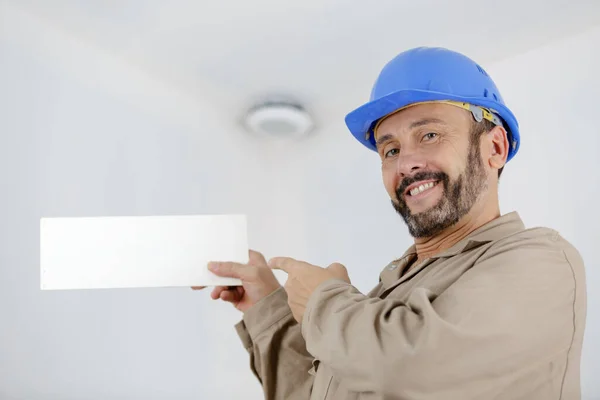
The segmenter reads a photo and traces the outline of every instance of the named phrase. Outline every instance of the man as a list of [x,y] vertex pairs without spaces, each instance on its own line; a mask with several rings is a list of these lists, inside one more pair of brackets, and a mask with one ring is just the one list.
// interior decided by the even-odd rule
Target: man
[[[578,251],[555,231],[548,228],[526,229],[516,212],[500,215],[497,184],[505,164],[518,152],[520,138],[517,121],[503,100],[494,82],[480,66],[462,54],[439,48],[416,48],[399,54],[383,68],[373,88],[370,101],[345,117],[350,131],[362,144],[380,154],[383,181],[395,210],[403,217],[415,244],[381,272],[379,284],[365,296],[354,287],[341,263],[324,268],[288,258],[276,257],[267,262],[261,254],[251,251],[248,266],[227,262],[211,263],[209,267],[217,275],[241,278],[242,288],[215,287],[211,298],[229,301],[245,314],[236,328],[250,356],[252,370],[260,381],[267,399],[535,399],[580,399],[580,360],[586,313],[586,292],[584,266]],[[288,272],[288,281],[282,288],[272,273],[273,267]]]

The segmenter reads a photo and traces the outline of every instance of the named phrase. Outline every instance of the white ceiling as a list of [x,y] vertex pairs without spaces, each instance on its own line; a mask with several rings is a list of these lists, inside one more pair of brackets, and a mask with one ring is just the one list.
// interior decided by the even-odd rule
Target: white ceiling
[[[65,71],[57,75],[42,61],[18,74],[21,61],[10,64],[22,97],[0,97],[5,110],[18,101],[39,113],[30,121],[30,113],[0,114],[0,132],[15,146],[0,149],[0,179],[8,178],[13,185],[14,201],[0,198],[0,236],[20,244],[0,248],[0,310],[7,314],[11,327],[6,341],[0,328],[0,375],[5,367],[25,393],[37,393],[40,400],[53,389],[61,399],[72,393],[89,393],[89,398],[111,398],[103,393],[133,393],[145,398],[169,398],[169,393],[179,393],[182,398],[194,398],[202,387],[235,393],[225,376],[231,362],[240,384],[257,389],[247,370],[247,360],[227,321],[237,319],[239,314],[190,293],[162,291],[40,294],[36,286],[37,219],[42,212],[70,215],[109,211],[114,214],[137,212],[164,213],[232,209],[251,213],[251,233],[262,250],[272,255],[310,254],[320,260],[348,261],[360,288],[369,288],[390,255],[410,242],[381,189],[377,159],[353,142],[343,125],[343,115],[367,99],[373,81],[381,66],[399,51],[417,45],[441,45],[465,52],[486,66],[600,25],[600,0],[409,1],[257,0],[182,1],[0,0],[0,46],[6,37],[40,57],[56,57]],[[255,101],[270,93],[291,95],[301,100],[317,119],[316,140],[296,146],[260,146],[240,134],[244,146],[221,149],[228,141],[207,142],[197,137],[204,125],[195,119],[214,112],[209,129],[222,125],[219,135],[236,135],[232,122]],[[547,150],[534,145],[544,132],[569,128],[572,120],[546,121],[534,127],[535,119],[523,118],[530,142],[522,150],[530,159],[518,158],[506,172],[505,209],[521,205],[519,191],[527,191],[534,200],[546,196],[559,204],[574,201],[568,191],[555,192],[551,184],[530,179],[548,168],[544,152],[568,146],[595,155],[593,140],[565,142],[556,134]],[[545,90],[544,65],[537,64],[524,73],[502,68],[505,86],[519,95],[513,104],[523,110]],[[591,228],[580,207],[572,210],[572,225],[562,225],[572,236]],[[600,360],[596,352],[589,358],[586,383],[589,393],[600,397],[600,388],[593,377]],[[571,161],[568,169],[556,165],[550,172],[564,181],[576,175],[580,161]],[[547,221],[553,210],[528,204],[529,221]],[[566,90],[584,92],[585,83],[571,76],[564,83]],[[560,104],[591,113],[595,103],[566,101]],[[163,125],[135,109],[145,107],[171,121]],[[516,91],[526,78],[534,81],[535,93]],[[12,121],[22,132],[3,131],[2,119]],[[549,112],[545,107],[557,107],[555,97],[531,110]],[[600,59],[591,59],[582,76],[591,76]],[[2,366],[2,354],[10,354],[19,365]],[[593,235],[580,235],[581,242],[593,249]],[[217,313],[225,320],[206,325],[206,318]],[[199,129],[173,129],[184,120]],[[287,232],[282,219],[289,219],[298,232]],[[263,160],[242,157],[244,151],[259,153]],[[365,229],[375,218],[379,224],[376,233]],[[107,86],[116,96],[98,95]],[[518,169],[524,166],[532,173],[520,177]],[[350,219],[356,226],[350,230],[341,227]],[[337,234],[335,242],[325,241],[326,234]],[[13,177],[8,169],[16,167],[21,175]],[[81,78],[84,89],[70,81]],[[46,386],[31,388],[32,382],[42,382]],[[591,180],[589,193],[600,185]],[[556,65],[550,75],[561,72]],[[207,342],[199,342],[198,331]]]
[[596,0],[514,0],[492,1],[452,0],[380,0],[375,3],[369,1],[307,0],[294,2],[273,0],[246,1],[242,0],[196,1],[190,0],[150,1],[15,0],[13,4],[69,33],[125,60],[176,86],[221,108],[242,110],[258,97],[272,93],[292,93],[313,110],[319,110],[317,117],[325,118],[333,105],[340,105],[345,112],[363,100],[381,65],[400,50],[419,45],[443,45],[465,52],[484,64],[503,59],[588,28],[600,22],[600,2]]

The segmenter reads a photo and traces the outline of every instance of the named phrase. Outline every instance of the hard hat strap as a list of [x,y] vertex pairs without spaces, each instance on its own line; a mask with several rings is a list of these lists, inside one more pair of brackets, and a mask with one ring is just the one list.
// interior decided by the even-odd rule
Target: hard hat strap
[[478,106],[473,105],[469,103],[464,102],[446,101],[441,101],[444,103],[454,105],[464,109],[471,112],[474,118],[478,123],[485,119],[491,122],[495,125],[503,127],[503,124],[501,120],[496,114],[485,108]]
[[366,140],[370,140],[372,135],[374,140],[375,133],[379,125],[388,117],[414,105],[429,103],[442,103],[456,106],[469,111],[477,122],[480,122],[484,119],[489,121],[498,126],[504,127],[502,120],[493,112],[483,107],[477,106],[469,103],[445,100],[440,101],[430,101],[411,104],[396,110],[386,115],[378,120],[373,128],[368,130],[366,134]]

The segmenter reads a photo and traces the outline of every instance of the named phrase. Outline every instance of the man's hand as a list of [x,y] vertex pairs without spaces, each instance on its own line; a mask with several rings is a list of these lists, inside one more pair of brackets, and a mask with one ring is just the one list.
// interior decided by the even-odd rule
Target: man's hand
[[314,290],[322,283],[331,279],[340,279],[346,282],[351,283],[346,268],[341,264],[335,263],[326,268],[322,268],[308,263],[285,257],[274,257],[269,262],[269,266],[274,269],[279,269],[287,272],[288,278],[284,287],[288,296],[288,302],[296,321],[301,322],[305,312],[307,302]]
[[[214,273],[219,276],[236,278],[242,280],[242,286],[218,286],[214,288],[211,294],[211,298],[215,300],[220,299],[231,303],[239,310],[244,312],[259,301],[273,292],[281,286],[279,282],[268,265],[263,255],[257,251],[249,250],[249,264],[242,264],[231,262],[210,262],[208,268]],[[194,287],[191,289],[198,290],[203,289],[206,287]]]

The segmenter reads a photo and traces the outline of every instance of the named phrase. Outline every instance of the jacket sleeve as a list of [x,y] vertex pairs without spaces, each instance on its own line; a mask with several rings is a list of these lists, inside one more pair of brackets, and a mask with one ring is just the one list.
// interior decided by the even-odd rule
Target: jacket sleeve
[[[507,385],[502,379],[515,376],[534,365],[559,359],[563,362],[571,344],[574,332],[575,282],[571,264],[564,251],[555,246],[523,241],[490,250],[469,270],[439,295],[424,289],[416,288],[405,302],[392,298],[369,298],[350,285],[340,280],[331,280],[321,284],[309,299],[303,319],[302,328],[309,353],[331,368],[335,377],[343,380],[350,390],[358,392],[375,392],[393,398],[401,394],[409,398],[492,398],[492,393],[485,392],[485,387]],[[564,368],[557,367],[553,374],[564,374]]]
[[309,400],[314,376],[309,373],[314,358],[307,352],[305,342],[302,336],[300,325],[294,319],[287,301],[287,295],[283,288],[279,288],[246,311],[242,319],[236,326],[236,330],[243,344],[250,356],[250,368],[262,386],[266,400],[285,399],[294,400],[298,399]]

